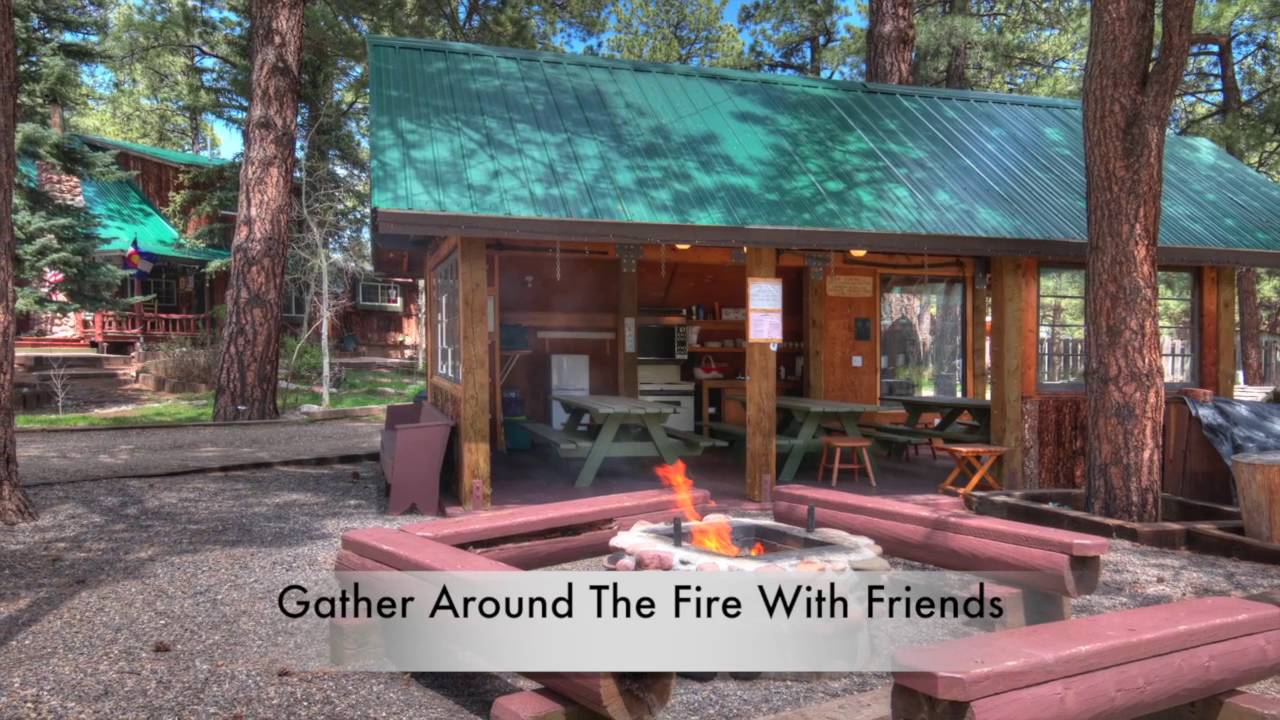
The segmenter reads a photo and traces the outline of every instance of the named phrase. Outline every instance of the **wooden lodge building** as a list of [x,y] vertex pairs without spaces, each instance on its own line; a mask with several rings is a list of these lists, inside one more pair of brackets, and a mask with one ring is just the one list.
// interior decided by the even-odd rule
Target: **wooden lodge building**
[[36,162],[27,162],[29,174],[59,201],[83,204],[97,219],[97,232],[102,241],[95,252],[101,260],[119,266],[134,242],[156,262],[146,277],[127,278],[122,284],[118,297],[151,297],[127,311],[91,313],[77,312],[68,317],[46,315],[24,318],[20,323],[19,346],[92,345],[105,348],[130,349],[141,341],[203,334],[209,327],[211,309],[223,301],[227,275],[204,272],[209,263],[230,257],[225,247],[201,247],[184,242],[183,236],[218,218],[191,217],[184,228],[175,227],[167,216],[172,194],[182,188],[187,171],[219,165],[225,162],[189,153],[87,135],[74,135],[75,139],[95,151],[114,153],[117,166],[133,175],[127,179],[74,178],[50,173]]
[[[761,500],[776,475],[776,398],[788,395],[871,404],[891,395],[952,395],[991,399],[991,442],[1008,447],[1001,473],[1009,488],[1077,487],[1083,482],[1083,311],[1086,222],[1081,108],[1076,101],[811,79],[395,38],[370,38],[372,201],[377,258],[427,279],[428,396],[457,422],[457,495],[467,508],[490,503],[491,452],[504,444],[503,414],[520,409],[532,422],[552,422],[553,358],[564,354],[588,357],[590,394],[640,397],[651,356],[679,365],[679,383],[696,382],[694,369],[716,364],[745,398],[746,413],[733,419],[727,402],[708,409],[745,424],[747,496]],[[1192,385],[1230,396],[1234,373],[1235,266],[1280,266],[1280,188],[1200,137],[1168,137],[1160,249],[1162,346],[1169,389]],[[782,279],[781,343],[746,343],[747,278]],[[685,327],[683,340],[648,348],[647,329],[667,323]]]
[[[184,188],[192,172],[224,165],[229,162],[182,151],[78,133],[72,137],[94,150],[113,153],[116,164],[131,177],[124,179],[69,178],[42,171],[37,162],[24,161],[24,173],[65,202],[82,203],[94,214],[102,241],[96,252],[99,258],[118,267],[135,240],[141,251],[155,258],[155,264],[148,276],[125,279],[117,296],[150,298],[124,311],[23,317],[20,322],[19,347],[93,346],[111,350],[130,351],[140,343],[206,334],[214,328],[214,310],[225,303],[234,208],[222,211],[219,217],[189,217],[180,228],[173,223],[170,205],[174,194]],[[383,274],[349,278],[352,298],[333,326],[333,341],[352,350],[344,354],[413,358],[419,341],[417,277],[405,277],[406,269],[386,260]],[[216,246],[204,247],[185,241],[201,228],[216,222],[228,228]],[[286,328],[294,329],[303,316],[302,300],[296,292],[288,294],[283,312]]]

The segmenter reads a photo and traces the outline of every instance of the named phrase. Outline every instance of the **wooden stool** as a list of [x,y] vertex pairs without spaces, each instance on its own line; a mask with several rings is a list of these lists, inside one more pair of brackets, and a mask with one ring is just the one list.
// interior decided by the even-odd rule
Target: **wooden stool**
[[[952,455],[956,462],[956,467],[938,488],[939,493],[953,492],[964,494],[971,493],[980,483],[986,483],[996,490],[1001,490],[1001,485],[987,473],[998,458],[1006,452],[1008,448],[993,445],[973,443],[975,444],[941,444],[938,448]],[[954,487],[952,482],[963,473],[968,475],[968,483],[962,488]]]
[[[834,457],[830,465],[831,471],[831,487],[836,486],[838,474],[841,469],[853,469],[853,478],[856,483],[858,471],[865,468],[871,487],[877,487],[868,451],[872,444],[871,440],[859,437],[837,436],[824,436],[823,441],[823,450],[821,458],[818,477],[821,481],[828,465],[828,451],[834,448]],[[844,449],[850,449],[853,463],[841,464],[841,454]],[[862,460],[858,461],[860,455]]]

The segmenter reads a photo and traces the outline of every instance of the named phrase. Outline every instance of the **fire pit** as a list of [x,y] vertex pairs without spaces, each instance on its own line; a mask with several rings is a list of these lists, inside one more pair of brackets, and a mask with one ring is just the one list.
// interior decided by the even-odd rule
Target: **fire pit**
[[701,515],[692,501],[693,481],[687,476],[685,462],[679,461],[654,469],[663,483],[672,490],[681,514],[665,525],[641,520],[611,539],[610,548],[617,551],[605,559],[606,568],[617,570],[668,570],[809,571],[888,570],[890,566],[880,557],[882,549],[869,538],[834,529],[814,527],[812,507],[808,530],[766,520],[735,518],[722,514]]
[[842,572],[852,570],[884,571],[890,568],[881,556],[881,549],[871,539],[834,529],[820,528],[808,533],[805,529],[766,520],[735,518],[721,514],[710,514],[698,521],[686,522],[677,519],[670,523],[656,524],[640,521],[629,530],[621,532],[610,541],[610,548],[617,551],[606,559],[606,567],[617,570],[780,571],[825,571]]

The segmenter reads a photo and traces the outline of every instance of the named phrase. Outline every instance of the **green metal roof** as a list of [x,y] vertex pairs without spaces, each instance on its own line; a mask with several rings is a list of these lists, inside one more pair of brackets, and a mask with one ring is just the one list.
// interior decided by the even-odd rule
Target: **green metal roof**
[[[222,249],[194,247],[183,244],[179,234],[157,209],[150,204],[138,188],[129,180],[104,181],[93,179],[81,179],[81,187],[85,206],[98,220],[97,233],[104,241],[96,250],[101,253],[124,253],[136,238],[140,249],[156,255],[182,259],[208,261],[228,258],[230,253]],[[35,183],[38,177],[36,161],[29,157],[18,157],[18,170],[24,182]]]
[[81,185],[86,206],[98,220],[97,234],[105,240],[98,248],[98,252],[106,253],[125,252],[136,238],[142,251],[173,258],[207,261],[228,258],[230,253],[222,249],[194,247],[183,244],[180,235],[173,227],[145,198],[135,185],[129,180],[106,181],[83,179]]
[[[941,238],[985,239],[971,247],[1047,253],[1082,244],[1086,231],[1081,109],[1076,101],[810,79],[428,41],[370,37],[372,196],[381,234],[459,230],[482,232],[543,228],[550,234],[598,231],[596,235],[642,228],[631,237],[678,228],[761,229],[718,237],[765,237],[803,247],[844,240],[850,231],[884,239],[880,246],[942,248]],[[1280,251],[1280,187],[1238,162],[1207,140],[1170,135],[1166,147],[1162,246],[1233,251]]]
[[207,167],[213,167],[228,164],[227,160],[207,157],[196,154],[108,138],[83,134],[76,135],[87,143],[108,149],[128,152],[144,156],[167,163],[186,166]]

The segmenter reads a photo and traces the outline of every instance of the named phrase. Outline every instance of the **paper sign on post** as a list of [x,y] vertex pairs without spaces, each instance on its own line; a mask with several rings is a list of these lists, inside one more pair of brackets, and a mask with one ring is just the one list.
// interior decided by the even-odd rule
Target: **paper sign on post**
[[782,282],[780,278],[751,277],[747,278],[748,309],[748,341],[755,343],[779,343],[783,341]]

